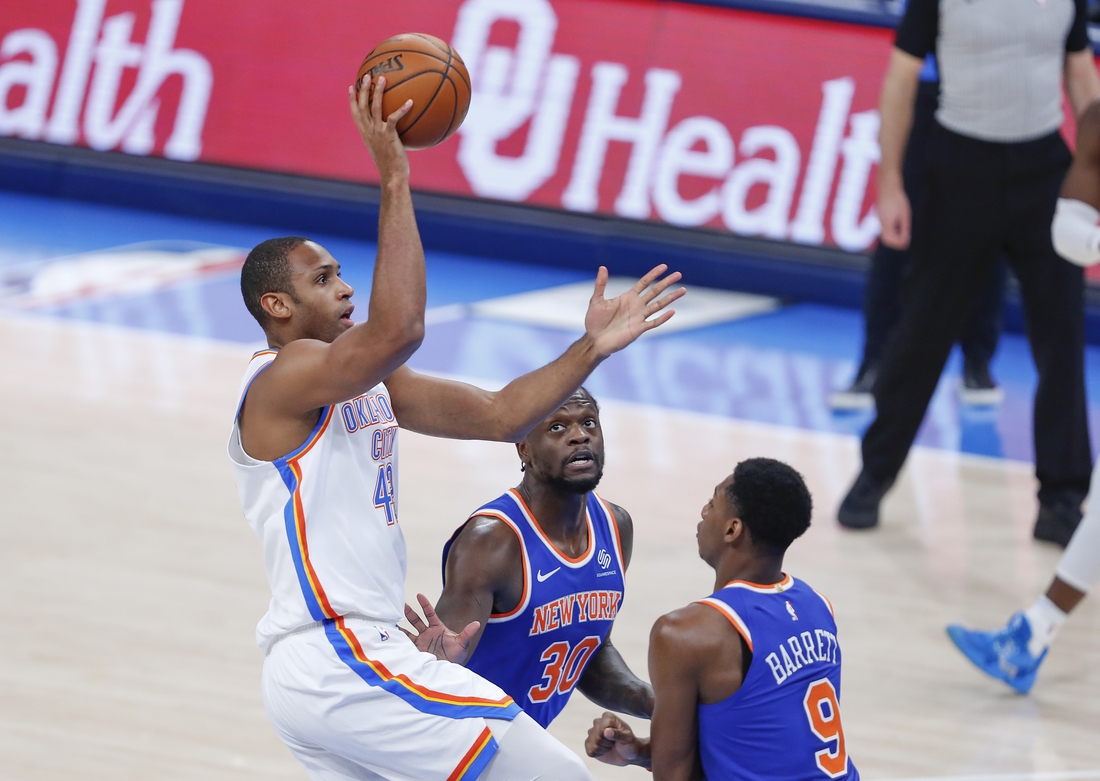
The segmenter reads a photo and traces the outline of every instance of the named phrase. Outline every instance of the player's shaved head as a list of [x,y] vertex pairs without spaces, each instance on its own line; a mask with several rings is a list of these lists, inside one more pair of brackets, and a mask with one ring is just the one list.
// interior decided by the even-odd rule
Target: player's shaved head
[[800,473],[788,465],[775,459],[759,457],[742,461],[737,465],[727,486],[727,495],[735,513],[747,527],[754,544],[781,553],[809,528],[812,512],[812,497]]
[[250,313],[265,330],[268,323],[268,316],[262,307],[261,300],[266,293],[277,292],[288,294],[295,303],[299,303],[294,291],[292,280],[292,270],[289,256],[292,251],[310,239],[299,236],[288,236],[265,240],[253,248],[247,257],[241,271],[241,290],[245,305]]

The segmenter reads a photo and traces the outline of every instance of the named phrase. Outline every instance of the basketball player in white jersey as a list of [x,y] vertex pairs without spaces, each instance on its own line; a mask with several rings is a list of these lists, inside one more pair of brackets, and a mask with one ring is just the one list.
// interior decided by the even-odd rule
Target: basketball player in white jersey
[[[991,631],[969,630],[955,623],[947,628],[949,636],[964,655],[980,669],[1022,693],[1027,693],[1034,685],[1039,667],[1056,635],[1068,616],[1100,579],[1100,464],[1092,473],[1086,511],[1077,527],[1051,528],[1053,539],[1066,548],[1048,590],[1030,607],[1014,614],[1004,627]],[[1064,182],[1052,226],[1052,241],[1059,254],[1070,262],[1086,267],[1100,264],[1100,101],[1095,101],[1083,113],[1078,124],[1075,158]]]
[[517,442],[572,393],[599,362],[672,316],[665,309],[683,290],[658,296],[680,278],[658,266],[621,297],[604,300],[607,271],[601,267],[585,322],[586,333],[557,360],[494,393],[417,374],[403,365],[424,338],[425,264],[410,196],[408,161],[395,129],[411,101],[384,120],[380,111],[385,79],[379,76],[371,103],[366,89],[348,89],[352,114],[379,171],[381,195],[378,249],[366,322],[353,322],[352,289],[340,279],[338,262],[320,245],[299,237],[269,240],[253,248],[241,272],[245,303],[264,329],[270,348],[254,355],[244,378],[229,448],[245,516],[262,542],[272,601],[256,632],[266,658],[261,681],[265,708],[281,738],[313,779],[589,779],[579,758],[547,734],[500,689],[453,661],[478,628],[474,624],[455,635],[429,616],[438,654],[421,653],[397,625],[403,614],[406,553],[399,519],[396,429],[400,426],[430,435]]

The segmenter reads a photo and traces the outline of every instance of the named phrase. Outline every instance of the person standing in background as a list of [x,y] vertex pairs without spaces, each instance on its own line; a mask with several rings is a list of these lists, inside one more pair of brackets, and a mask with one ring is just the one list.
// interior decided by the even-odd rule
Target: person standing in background
[[[912,245],[913,263],[903,311],[873,387],[877,413],[862,442],[863,468],[838,510],[841,525],[860,530],[878,525],[879,505],[903,465],[950,352],[1003,251],[1019,281],[1039,382],[1035,397],[1034,430],[1039,509],[1033,536],[1065,546],[1079,522],[1092,468],[1084,384],[1084,281],[1082,269],[1060,258],[1052,248],[1050,228],[1061,183],[1072,158],[1061,136],[1063,75],[1070,105],[1077,116],[1100,94],[1100,84],[1086,30],[1086,0],[911,0],[900,24],[880,100],[882,158],[878,178],[878,208],[884,244],[898,249]],[[941,98],[929,146],[925,200],[914,214],[904,188],[902,158],[912,123],[914,100],[925,56],[935,51],[940,68]]]
[[[838,411],[870,409],[874,406],[872,390],[886,344],[897,322],[901,306],[904,280],[909,269],[910,257],[908,249],[897,249],[879,241],[872,255],[864,295],[864,346],[859,368],[851,385],[830,395],[829,406]],[[963,355],[963,375],[959,390],[962,403],[972,405],[996,405],[1003,399],[1003,390],[997,386],[990,373],[990,363],[996,350],[1001,330],[1007,268],[1003,260],[997,264],[991,284],[985,289],[960,341]],[[902,165],[905,192],[914,211],[920,208],[925,192],[924,182],[928,143],[935,121],[934,117],[939,101],[940,81],[934,54],[929,54],[925,59],[920,75],[915,101],[912,126]]]

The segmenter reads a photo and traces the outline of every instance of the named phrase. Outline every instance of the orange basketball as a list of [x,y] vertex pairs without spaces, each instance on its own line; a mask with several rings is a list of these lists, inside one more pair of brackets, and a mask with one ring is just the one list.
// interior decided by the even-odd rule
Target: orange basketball
[[358,89],[364,76],[370,74],[372,97],[374,81],[378,76],[386,76],[386,83],[382,103],[382,117],[387,117],[409,99],[413,100],[412,109],[396,124],[399,135],[406,149],[424,149],[440,143],[449,137],[461,125],[468,111],[471,95],[469,74],[460,56],[444,41],[428,34],[408,33],[395,36],[381,43],[365,58],[358,71],[356,83]]

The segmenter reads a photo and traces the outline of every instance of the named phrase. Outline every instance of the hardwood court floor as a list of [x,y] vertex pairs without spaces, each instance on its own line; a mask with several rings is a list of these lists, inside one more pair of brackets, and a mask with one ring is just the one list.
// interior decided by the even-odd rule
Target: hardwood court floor
[[[268,600],[259,545],[241,516],[224,447],[240,375],[251,351],[246,347],[59,320],[0,318],[0,606],[0,779],[305,779],[266,722],[257,688],[262,660],[251,633]],[[845,534],[833,522],[834,509],[858,465],[856,439],[604,400],[608,451],[602,494],[632,511],[637,530],[634,561],[614,639],[632,666],[644,675],[647,632],[656,616],[711,591],[710,571],[696,556],[694,534],[699,509],[716,484],[740,458],[763,454],[785,459],[804,472],[816,499],[815,525],[790,551],[787,569],[829,596],[835,604],[845,660],[843,706],[849,751],[867,780],[1055,772],[1034,778],[1100,778],[1100,606],[1088,599],[1067,623],[1030,697],[1019,697],[973,670],[947,642],[942,627],[952,620],[992,626],[1032,600],[1051,575],[1058,552],[1030,542],[1034,483],[1028,465],[923,449],[915,451],[875,533]],[[509,445],[447,442],[406,434],[401,436],[401,520],[410,548],[408,591],[438,596],[440,545],[470,510],[519,480],[517,461]],[[555,734],[577,751],[596,708],[577,695],[553,727]],[[592,766],[598,779],[646,779],[645,772]]]

